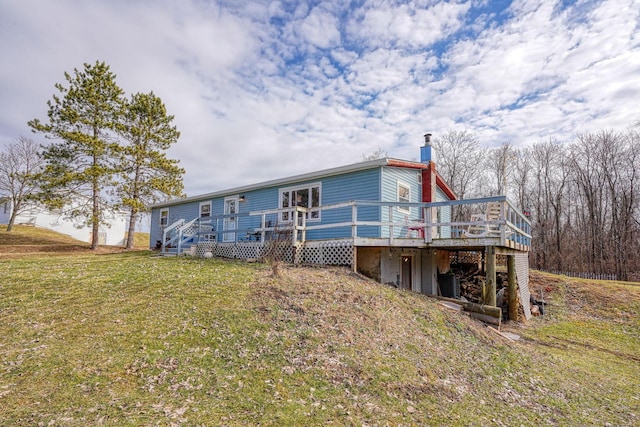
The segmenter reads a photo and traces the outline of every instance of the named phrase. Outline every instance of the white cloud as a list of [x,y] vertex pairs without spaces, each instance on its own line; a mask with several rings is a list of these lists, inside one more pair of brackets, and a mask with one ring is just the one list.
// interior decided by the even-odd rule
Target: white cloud
[[301,37],[307,42],[314,46],[325,49],[337,45],[340,40],[340,33],[337,27],[338,23],[337,18],[330,14],[316,8],[304,19],[300,25],[298,32]]
[[469,3],[463,4],[445,2],[437,3],[428,7],[410,3],[397,5],[388,3],[368,2],[363,6],[363,13],[350,23],[350,31],[364,43],[370,46],[385,47],[399,46],[418,47],[427,46],[452,34],[462,25],[461,17],[469,8]]

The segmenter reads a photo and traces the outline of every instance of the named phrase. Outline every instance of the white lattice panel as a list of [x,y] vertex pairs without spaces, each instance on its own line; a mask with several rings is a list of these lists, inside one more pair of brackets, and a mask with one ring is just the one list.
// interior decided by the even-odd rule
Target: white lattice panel
[[259,248],[261,247],[261,242],[240,242],[235,244],[235,257],[242,259],[258,259]]
[[318,246],[319,247],[305,247],[302,253],[303,254],[302,259],[302,263],[307,264],[324,264],[324,259],[323,254],[322,247]]
[[353,262],[353,244],[346,242],[319,242],[317,243],[307,243],[302,250],[303,252],[301,259],[302,262],[307,264],[330,265],[345,265],[350,266]]
[[201,258],[205,256],[205,253],[210,252],[215,256],[217,243],[213,242],[201,242],[197,244],[196,255],[197,257],[201,257]]
[[279,259],[287,263],[293,263],[294,261],[295,247],[288,241],[271,241],[264,245],[259,252],[260,258],[270,258]]
[[529,280],[529,264],[528,253],[524,252],[519,252],[515,255],[517,280],[519,287],[519,295],[525,316],[528,321],[531,318]]
[[193,224],[189,226],[184,228],[181,228],[182,235],[191,236],[192,236],[198,232],[198,226]]
[[249,259],[261,259],[270,256],[270,252],[286,263],[300,263],[322,265],[343,265],[350,266],[353,262],[353,245],[349,242],[309,242],[303,246],[295,247],[289,242],[272,242],[265,247],[259,242],[218,243],[214,242],[201,242],[197,244],[196,256],[203,258],[208,251],[215,257]]
[[206,252],[211,252],[214,257],[250,259],[258,258],[261,248],[261,244],[257,242],[221,243],[211,242],[201,242],[197,244],[196,256],[200,257],[204,257]]

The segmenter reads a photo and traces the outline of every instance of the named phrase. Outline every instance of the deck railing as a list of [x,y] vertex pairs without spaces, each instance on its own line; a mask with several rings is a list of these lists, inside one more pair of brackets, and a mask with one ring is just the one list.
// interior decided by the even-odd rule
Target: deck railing
[[[210,233],[207,240],[230,241],[235,242],[248,241],[265,242],[284,235],[291,239],[293,244],[316,240],[327,240],[339,238],[353,239],[355,244],[379,244],[420,246],[440,243],[454,245],[456,241],[475,242],[479,245],[497,244],[503,246],[518,245],[526,250],[531,244],[531,225],[527,217],[504,196],[428,203],[379,202],[371,201],[353,201],[311,208],[297,207],[282,209],[272,209],[225,215],[218,215],[207,218],[207,224],[211,224]],[[200,233],[195,233],[192,242],[197,243],[200,239]],[[236,228],[224,229],[224,225],[229,223],[236,224]],[[176,236],[176,241],[185,242]],[[234,221],[225,221],[231,217]],[[290,220],[282,221],[283,217]]]

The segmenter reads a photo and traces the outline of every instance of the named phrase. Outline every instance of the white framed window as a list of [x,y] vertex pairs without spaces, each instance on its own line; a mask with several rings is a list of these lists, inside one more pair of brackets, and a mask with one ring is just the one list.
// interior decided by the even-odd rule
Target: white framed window
[[201,202],[199,206],[199,214],[200,218],[209,218],[211,215],[211,202]]
[[[397,183],[397,201],[405,203],[411,202],[411,189],[409,185],[399,181]],[[410,214],[410,207],[398,206],[398,212]]]
[[168,224],[168,218],[169,210],[167,209],[163,209],[161,210],[160,211],[160,226],[163,227],[167,226]]
[[[316,208],[321,206],[321,183],[314,183],[308,185],[286,188],[280,190],[279,195],[279,207],[283,209],[299,206],[310,208]],[[308,212],[306,217],[308,221],[320,221],[320,211],[317,211]],[[290,212],[283,212],[281,215],[281,221],[291,221]]]

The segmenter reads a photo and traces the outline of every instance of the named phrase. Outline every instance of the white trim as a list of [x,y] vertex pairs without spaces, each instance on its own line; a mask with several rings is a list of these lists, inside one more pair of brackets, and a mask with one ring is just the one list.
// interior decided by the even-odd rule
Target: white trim
[[[238,217],[228,218],[224,218],[223,223],[223,229],[222,242],[236,242],[237,240]],[[239,195],[232,195],[234,196],[225,197],[224,200],[223,211],[224,215],[233,214],[237,214],[239,210]],[[235,201],[235,212],[232,213],[228,212],[227,205],[229,201]],[[234,230],[233,232],[229,233],[225,232],[229,229]]]
[[[202,218],[208,218],[212,216],[212,205],[211,201],[207,201],[205,202],[200,202],[199,205],[199,217]],[[208,215],[203,215],[202,212],[203,214],[202,210],[203,206],[209,206]]]
[[[399,180],[397,182],[396,194],[397,196],[397,202],[411,202],[411,186],[408,184]],[[411,209],[410,207],[406,207],[398,206],[397,211],[404,214],[409,214],[411,213]],[[401,187],[403,187],[408,190],[408,194],[406,200],[401,200],[400,191]]]
[[[169,225],[169,208],[163,208],[165,209],[161,209],[159,215],[159,223],[161,228]],[[165,225],[164,223],[163,225],[163,213],[166,213],[166,216],[164,218],[166,221]]]
[[[295,191],[296,192],[300,190],[308,190],[308,203],[312,204],[313,189],[318,187],[318,203],[316,207],[322,206],[322,183],[320,182],[311,183],[289,187],[280,188],[278,192],[278,207],[282,209],[291,208],[297,205],[292,203],[291,197],[291,193]],[[320,211],[312,211],[307,219],[307,222],[317,222],[321,221],[321,216]],[[280,216],[280,221],[286,222],[291,221],[287,212],[282,212]],[[283,206],[283,194],[289,193],[289,206]],[[307,206],[311,208],[315,206]]]

